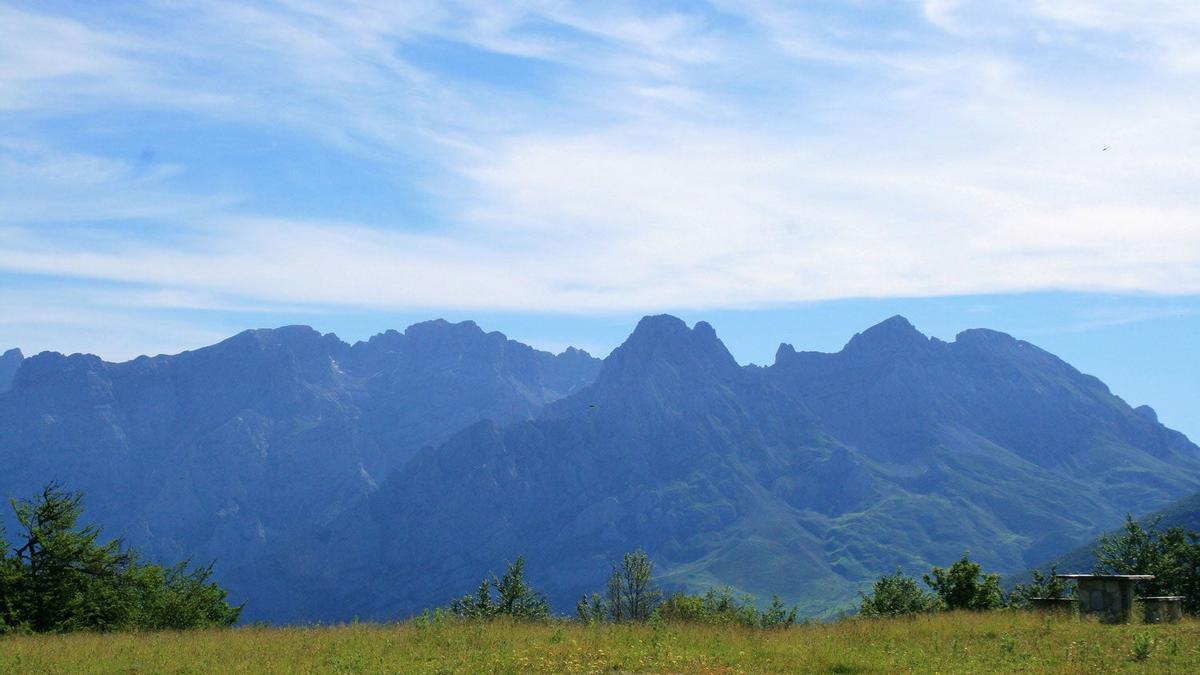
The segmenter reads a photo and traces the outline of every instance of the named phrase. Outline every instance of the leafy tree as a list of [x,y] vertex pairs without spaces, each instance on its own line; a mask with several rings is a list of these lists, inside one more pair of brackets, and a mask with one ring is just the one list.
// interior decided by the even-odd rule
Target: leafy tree
[[174,628],[233,625],[243,608],[228,606],[226,593],[211,581],[212,566],[188,571],[186,562],[167,569],[140,561],[135,551],[123,549],[120,540],[100,544],[101,531],[93,526],[77,527],[82,511],[82,494],[68,492],[52,482],[34,500],[11,500],[19,527],[19,545],[12,548],[1,539],[3,555],[0,559],[0,630],[21,630],[51,632],[85,629],[94,630]]
[[859,612],[864,616],[899,616],[930,612],[937,608],[937,600],[923,589],[915,578],[903,574],[898,568],[894,574],[881,576],[875,583],[871,594],[861,593],[862,600]]
[[1000,587],[999,575],[994,573],[983,574],[981,565],[970,560],[967,552],[947,570],[935,566],[930,573],[923,576],[925,583],[933,589],[944,608],[952,610],[959,609],[977,611],[993,610],[1003,607],[1003,594]]
[[[493,575],[490,580],[485,577],[474,595],[469,594],[451,602],[451,611],[460,617],[475,619],[487,619],[504,616],[525,620],[544,620],[549,618],[550,610],[548,602],[542,593],[533,589],[525,579],[525,556],[519,556],[515,562],[509,564],[507,571],[502,578],[497,578]],[[493,598],[492,590],[494,586],[497,597]]]
[[1011,592],[1008,604],[1014,607],[1027,608],[1031,605],[1031,598],[1066,598],[1071,591],[1071,584],[1068,580],[1056,578],[1057,572],[1057,564],[1052,564],[1047,572],[1043,572],[1039,569],[1034,569],[1031,574],[1033,580],[1028,584],[1016,584]]
[[1164,530],[1160,528],[1161,516],[1145,526],[1129,515],[1121,531],[1101,537],[1095,550],[1097,561],[1096,572],[1111,574],[1154,574],[1154,580],[1138,582],[1139,594],[1148,596],[1183,595],[1185,610],[1191,613],[1200,613],[1200,536],[1196,532],[1179,527]]
[[662,597],[662,593],[652,579],[653,563],[645,552],[639,549],[625,554],[620,568],[614,563],[607,586],[610,617],[614,622],[628,621],[644,621],[650,619]]

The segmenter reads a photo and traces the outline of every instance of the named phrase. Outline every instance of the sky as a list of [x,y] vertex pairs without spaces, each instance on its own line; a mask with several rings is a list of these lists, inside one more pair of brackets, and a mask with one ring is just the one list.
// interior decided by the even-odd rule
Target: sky
[[769,363],[780,342],[835,351],[855,332],[898,312],[943,340],[968,327],[991,326],[1038,344],[1102,379],[1133,404],[1151,403],[1165,422],[1200,439],[1200,146],[1200,7],[1194,0],[929,0],[768,2],[483,2],[364,0],[73,2],[0,0],[0,348],[94,352],[112,360],[196,348],[246,328],[305,323],[352,340],[428,318],[468,319],[548,350],[575,344],[602,355],[618,344],[642,314],[664,312],[711,321],[741,362]]

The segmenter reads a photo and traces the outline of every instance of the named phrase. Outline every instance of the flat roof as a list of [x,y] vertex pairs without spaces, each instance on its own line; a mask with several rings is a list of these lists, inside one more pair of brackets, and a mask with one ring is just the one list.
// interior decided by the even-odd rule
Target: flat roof
[[1117,574],[1113,575],[1103,574],[1056,574],[1054,578],[1075,579],[1129,580],[1150,580],[1155,578],[1154,575],[1123,575]]

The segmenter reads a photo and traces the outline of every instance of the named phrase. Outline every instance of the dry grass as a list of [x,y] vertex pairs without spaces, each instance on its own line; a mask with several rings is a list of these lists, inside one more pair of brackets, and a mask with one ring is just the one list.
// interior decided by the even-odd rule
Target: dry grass
[[333,672],[337,673],[548,672],[829,672],[840,673],[907,672],[1200,672],[1200,621],[1190,620],[1175,626],[1112,626],[1013,612],[979,615],[956,613],[897,620],[854,620],[775,631],[689,625],[589,626],[565,623],[523,625],[503,622],[480,624],[449,622],[433,626],[361,624],[330,627],[258,628],[151,634],[85,634],[0,637],[0,672],[110,672],[133,673],[186,672]]

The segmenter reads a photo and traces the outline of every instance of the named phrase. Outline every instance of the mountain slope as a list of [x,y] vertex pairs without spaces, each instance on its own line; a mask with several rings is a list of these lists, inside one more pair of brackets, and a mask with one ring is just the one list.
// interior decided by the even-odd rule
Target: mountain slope
[[[560,610],[602,583],[608,562],[641,545],[660,563],[665,583],[692,587],[720,583],[765,596],[775,592],[814,611],[847,602],[864,582],[899,565],[913,571],[948,562],[968,548],[991,569],[1019,570],[1053,552],[1066,550],[1118,522],[1125,510],[1153,508],[1200,487],[1200,448],[1125,405],[1099,382],[1033,346],[992,331],[967,331],[950,344],[927,338],[898,316],[863,333],[836,354],[798,353],[785,345],[770,368],[739,367],[706,323],[689,328],[676,318],[644,318],[626,343],[612,353],[592,385],[547,407],[538,419],[509,425],[477,423],[438,447],[424,449],[357,508],[293,551],[294,560],[335,561],[333,566],[304,565],[294,578],[282,563],[276,581],[296,590],[287,612],[296,617],[391,616],[447,601],[522,552]],[[353,560],[339,561],[336,551],[354,551]],[[335,598],[318,605],[304,598]]]
[[[1146,526],[1158,520],[1158,527],[1163,530],[1178,527],[1200,532],[1200,492],[1176,501],[1165,507],[1137,519]],[[1098,542],[1097,538],[1047,562],[1043,567],[1054,564],[1063,572],[1089,572],[1093,570],[1097,561],[1094,551]],[[1029,575],[1025,574],[1017,578],[1022,580]]]
[[482,419],[512,422],[536,416],[545,405],[592,381],[600,362],[574,349],[556,357],[478,328],[475,324],[437,321],[413,325],[403,333],[391,331],[353,345],[303,326],[247,331],[210,347],[173,356],[144,357],[125,363],[107,363],[94,356],[45,353],[23,360],[10,390],[0,396],[0,492],[6,496],[30,495],[51,479],[87,493],[87,515],[157,559],[219,560],[218,575],[239,597],[252,599],[250,617],[273,603],[258,593],[261,573],[252,569],[234,576],[232,570],[305,532],[333,521],[346,508],[375,489],[377,482],[427,444],[442,442],[458,429]]

